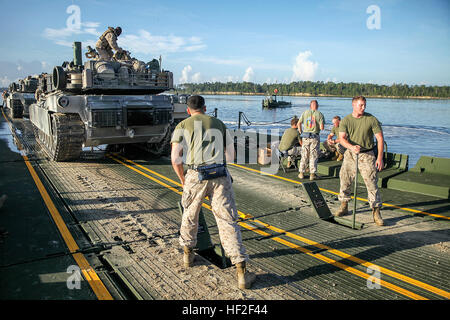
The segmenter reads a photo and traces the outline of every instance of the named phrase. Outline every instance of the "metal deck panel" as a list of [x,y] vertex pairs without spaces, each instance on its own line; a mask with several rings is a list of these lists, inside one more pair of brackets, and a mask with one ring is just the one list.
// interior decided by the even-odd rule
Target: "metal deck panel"
[[[238,210],[254,217],[242,222],[258,228],[264,235],[242,228],[244,243],[251,258],[250,266],[257,272],[259,280],[253,290],[242,291],[242,298],[248,299],[408,299],[405,295],[384,286],[380,289],[368,289],[365,278],[349,271],[367,275],[367,267],[356,261],[360,259],[434,286],[445,291],[449,289],[448,221],[443,219],[431,220],[425,215],[411,216],[409,212],[395,208],[383,208],[383,215],[388,225],[380,229],[373,224],[366,202],[359,202],[357,217],[368,225],[362,230],[353,230],[318,219],[309,207],[300,184],[262,175],[230,165]],[[132,288],[146,299],[188,298],[211,299],[218,290],[224,290],[224,297],[232,297],[236,289],[223,289],[236,280],[234,268],[220,269],[201,257],[192,271],[194,280],[186,281],[186,274],[179,273],[182,255],[176,236],[181,220],[177,205],[181,198],[178,180],[167,159],[150,160],[144,155],[131,162],[120,156],[94,160],[81,160],[69,163],[48,162],[33,149],[42,169],[52,182],[64,203],[71,211],[75,219],[80,222],[86,234],[94,244],[110,245],[118,254],[111,256],[108,250],[102,253],[112,262],[118,262],[116,267]],[[382,200],[449,216],[448,204],[431,197],[382,189]],[[404,280],[382,273],[382,280],[420,296],[431,299],[442,299],[442,296]],[[334,193],[338,188],[338,179],[321,179],[316,184],[330,191],[322,193],[332,212],[338,205],[337,197]],[[218,243],[217,227],[210,210],[203,208],[213,241]],[[282,234],[264,227],[251,219],[259,220],[287,232]],[[307,254],[278,242],[288,243],[314,252]],[[278,176],[298,181],[295,171]],[[203,271],[210,273],[210,278],[194,278]],[[361,184],[359,196],[365,197],[365,187]],[[319,245],[327,245],[331,250],[320,251]],[[298,239],[317,242],[319,246],[304,242]],[[23,134],[22,139],[31,139],[30,134]],[[247,166],[255,170],[259,166]],[[345,258],[343,254],[354,258]]]

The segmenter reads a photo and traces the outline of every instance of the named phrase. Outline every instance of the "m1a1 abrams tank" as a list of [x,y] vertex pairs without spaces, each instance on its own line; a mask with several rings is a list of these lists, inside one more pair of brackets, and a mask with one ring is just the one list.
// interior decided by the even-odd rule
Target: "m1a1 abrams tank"
[[168,97],[158,94],[173,88],[173,76],[172,72],[162,70],[157,60],[147,63],[131,58],[128,52],[124,52],[111,61],[98,60],[95,51],[89,51],[85,56],[95,58],[82,63],[81,42],[74,42],[74,60],[70,63],[64,62],[62,66],[54,67],[52,74],[40,74],[39,85],[37,92],[38,101],[30,107],[30,120],[34,127],[37,138],[51,159],[57,161],[64,161],[78,158],[83,146],[138,144],[155,154],[159,155],[168,151],[173,127],[173,106]]
[[36,102],[35,96],[35,92],[37,88],[38,81],[37,77],[28,76],[27,78],[20,80],[18,84],[16,83],[11,83],[8,89],[6,98],[5,105],[10,110],[12,118],[21,118],[25,115],[28,116],[29,111],[29,107],[31,104]]
[[174,123],[175,126],[180,122],[185,119],[189,116],[187,113],[187,101],[190,96],[191,95],[185,94],[171,94],[173,95],[169,95],[169,98],[174,107],[173,115]]

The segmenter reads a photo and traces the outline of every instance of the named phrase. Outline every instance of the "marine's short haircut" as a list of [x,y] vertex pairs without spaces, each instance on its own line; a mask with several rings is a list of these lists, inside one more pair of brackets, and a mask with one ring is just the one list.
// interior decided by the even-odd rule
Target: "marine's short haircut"
[[295,118],[291,119],[291,126],[296,125],[297,125],[297,124],[299,120],[297,117],[293,117]]
[[318,108],[319,106],[319,104],[317,100],[312,100],[310,103],[310,107],[314,102],[317,106]]
[[365,102],[366,102],[366,98],[364,96],[360,95],[361,96],[357,96],[353,97],[352,102],[352,103],[356,101],[361,100]]
[[189,108],[193,110],[198,110],[202,109],[205,105],[205,101],[203,97],[199,95],[194,95],[189,97],[187,103]]
[[341,120],[340,116],[337,116],[337,115],[333,117],[332,120],[336,120],[335,119],[340,121]]

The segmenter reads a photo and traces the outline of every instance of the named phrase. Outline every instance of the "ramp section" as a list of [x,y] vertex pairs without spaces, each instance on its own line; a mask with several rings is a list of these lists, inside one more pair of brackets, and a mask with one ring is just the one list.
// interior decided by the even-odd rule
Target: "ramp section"
[[446,199],[450,199],[450,159],[446,158],[439,158],[424,156],[422,156],[417,163],[416,166],[409,171],[396,176],[396,177],[390,179],[387,184],[388,188],[397,190],[413,192],[437,197]]

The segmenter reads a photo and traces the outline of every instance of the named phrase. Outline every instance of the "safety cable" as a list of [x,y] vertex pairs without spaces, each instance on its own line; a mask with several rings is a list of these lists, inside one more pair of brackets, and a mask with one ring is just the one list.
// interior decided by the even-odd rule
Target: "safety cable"
[[275,124],[282,123],[286,121],[290,120],[294,117],[291,117],[281,120],[273,122],[262,122],[252,123],[245,114],[244,112],[241,112],[241,118],[245,123],[248,126],[252,125],[255,126],[263,126]]

